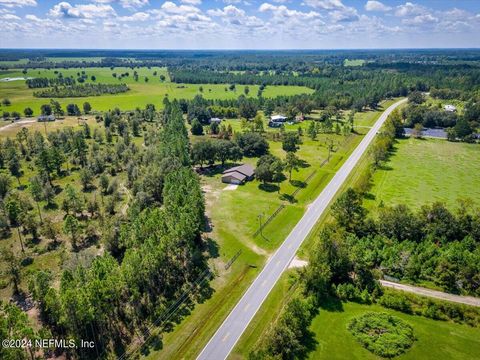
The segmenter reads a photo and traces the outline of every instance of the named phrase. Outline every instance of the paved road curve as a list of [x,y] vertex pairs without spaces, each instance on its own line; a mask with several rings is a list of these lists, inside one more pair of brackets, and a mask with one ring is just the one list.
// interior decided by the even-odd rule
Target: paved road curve
[[380,280],[381,285],[387,287],[403,291],[414,293],[418,295],[430,297],[448,301],[453,302],[464,304],[472,306],[480,307],[480,298],[469,296],[463,296],[451,294],[426,288],[403,284],[393,282],[384,280]]
[[389,115],[397,106],[407,100],[403,99],[389,107],[381,116],[322,192],[310,206],[304,215],[294,228],[286,239],[273,255],[255,280],[197,358],[199,360],[224,360],[229,354],[281,275],[294,257],[298,249],[316,223],[361,157]]

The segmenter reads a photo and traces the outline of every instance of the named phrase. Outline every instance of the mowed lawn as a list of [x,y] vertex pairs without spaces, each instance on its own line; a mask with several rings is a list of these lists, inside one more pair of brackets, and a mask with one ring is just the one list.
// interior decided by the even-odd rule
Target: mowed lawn
[[[56,69],[66,77],[72,76],[76,79],[81,71],[85,71],[88,78],[87,83],[92,83],[91,76],[97,77],[95,83],[117,84],[124,83],[128,85],[130,89],[128,92],[119,94],[76,98],[61,98],[57,99],[63,107],[70,103],[76,103],[81,109],[84,102],[89,102],[92,106],[93,110],[104,111],[117,107],[123,110],[133,110],[138,107],[143,108],[148,104],[154,104],[157,108],[161,108],[163,99],[167,96],[171,99],[193,99],[197,94],[209,99],[235,99],[244,93],[245,85],[237,85],[235,91],[228,90],[228,84],[178,84],[170,82],[166,68],[151,68],[143,67],[134,69],[128,68],[94,68]],[[13,103],[9,106],[0,106],[0,111],[19,111],[23,116],[23,110],[27,107],[34,109],[34,115],[38,115],[42,104],[49,103],[50,99],[46,98],[35,98],[32,93],[43,89],[29,89],[23,80],[7,82],[0,80],[0,99],[8,98]],[[304,93],[311,94],[313,90],[305,87],[297,86],[267,86],[263,93],[263,97],[290,96]],[[20,71],[0,71],[0,78],[35,77],[55,78],[54,70],[31,70],[25,75]],[[259,85],[249,85],[248,97],[256,97]],[[137,71],[139,77],[138,82],[133,79],[133,71]],[[120,75],[128,72],[130,76],[119,79]],[[160,81],[160,75],[165,75],[166,81]],[[113,77],[114,72],[118,78]],[[156,71],[157,75],[152,75]],[[148,78],[147,83],[144,78]]]
[[478,359],[480,354],[480,329],[454,323],[429,319],[420,316],[410,315],[384,308],[378,305],[364,305],[353,303],[342,303],[340,309],[320,309],[319,313],[314,319],[310,328],[315,334],[316,345],[314,350],[309,355],[309,359],[319,360],[324,359],[332,360],[381,359],[364,348],[358,343],[347,329],[350,319],[371,311],[388,313],[403,319],[412,326],[417,339],[411,348],[401,355],[394,358],[401,360],[431,359],[436,360],[447,360]]
[[367,206],[373,206],[378,205],[382,202],[389,205],[404,203],[416,208],[424,204],[439,201],[446,203],[450,207],[455,207],[459,198],[470,198],[478,203],[480,196],[480,146],[476,144],[454,143],[445,140],[427,139],[420,140],[416,139],[404,139],[397,142],[394,152],[384,167],[376,171],[374,178],[374,185],[371,192],[375,200],[367,200]]

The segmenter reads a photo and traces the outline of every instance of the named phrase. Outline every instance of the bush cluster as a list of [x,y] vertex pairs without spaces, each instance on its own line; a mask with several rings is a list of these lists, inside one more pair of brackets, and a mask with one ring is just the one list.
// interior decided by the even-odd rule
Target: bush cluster
[[413,329],[411,326],[399,318],[385,313],[368,312],[360,316],[351,320],[348,325],[348,329],[360,344],[373,353],[382,357],[391,358],[400,355],[410,348],[415,340]]

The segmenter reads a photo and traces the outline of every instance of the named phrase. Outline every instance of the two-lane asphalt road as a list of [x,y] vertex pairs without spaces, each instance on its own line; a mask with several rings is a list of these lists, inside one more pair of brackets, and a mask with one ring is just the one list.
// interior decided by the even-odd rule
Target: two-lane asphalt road
[[197,359],[202,360],[224,360],[229,354],[255,314],[295,255],[297,251],[333,198],[370,144],[390,113],[407,99],[403,99],[390,106],[379,118],[375,124],[321,193],[309,207],[307,211],[282,244],[273,255],[260,273],[200,354]]

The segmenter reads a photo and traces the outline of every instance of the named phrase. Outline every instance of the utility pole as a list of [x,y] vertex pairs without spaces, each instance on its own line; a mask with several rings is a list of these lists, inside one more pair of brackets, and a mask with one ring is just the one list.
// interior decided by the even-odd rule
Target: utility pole
[[264,237],[263,233],[262,218],[264,217],[264,213],[263,212],[261,213],[257,216],[259,220],[260,231],[260,235],[261,235],[263,239]]

